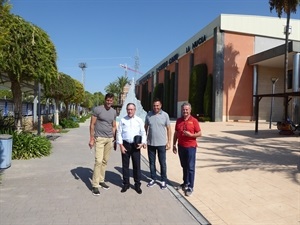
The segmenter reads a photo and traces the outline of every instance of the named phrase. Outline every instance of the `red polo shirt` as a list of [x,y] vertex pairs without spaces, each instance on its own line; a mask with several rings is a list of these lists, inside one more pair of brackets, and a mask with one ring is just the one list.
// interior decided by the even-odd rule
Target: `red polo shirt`
[[197,143],[196,138],[190,137],[183,135],[183,131],[185,130],[188,131],[193,134],[199,132],[201,129],[198,120],[192,116],[191,116],[186,120],[185,121],[183,117],[177,119],[175,127],[175,131],[177,132],[178,144],[179,145],[183,147],[197,147]]

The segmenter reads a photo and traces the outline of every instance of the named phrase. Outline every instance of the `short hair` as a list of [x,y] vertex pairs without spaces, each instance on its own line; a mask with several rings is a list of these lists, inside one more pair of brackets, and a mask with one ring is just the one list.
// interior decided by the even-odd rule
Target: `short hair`
[[181,109],[183,109],[184,106],[189,106],[190,108],[191,109],[192,109],[191,104],[187,102],[185,102],[181,105]]
[[161,100],[159,98],[155,98],[154,100],[153,98],[153,103],[156,102],[160,102],[162,104]]
[[107,93],[105,96],[105,100],[109,98],[114,98],[114,94],[110,93]]
[[136,107],[134,103],[128,103],[126,107],[127,110],[128,106],[133,105],[135,109]]

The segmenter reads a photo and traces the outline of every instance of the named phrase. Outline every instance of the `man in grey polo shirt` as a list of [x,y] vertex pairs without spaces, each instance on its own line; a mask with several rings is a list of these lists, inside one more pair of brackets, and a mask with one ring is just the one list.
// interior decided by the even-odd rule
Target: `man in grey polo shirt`
[[89,147],[92,148],[95,146],[95,161],[93,174],[92,181],[92,192],[94,196],[100,196],[99,185],[104,189],[108,191],[109,187],[105,182],[105,176],[106,168],[110,154],[113,145],[112,143],[115,138],[116,132],[116,110],[111,107],[114,99],[114,94],[108,93],[105,97],[104,105],[99,106],[94,108],[91,118],[90,125],[90,134]]
[[171,137],[171,131],[169,115],[161,109],[162,105],[160,99],[155,99],[153,102],[153,110],[148,113],[146,117],[145,124],[145,129],[147,133],[147,145],[149,162],[150,166],[151,180],[147,185],[147,187],[153,187],[156,183],[157,176],[156,175],[156,164],[155,166],[156,158],[156,151],[158,154],[158,159],[160,164],[161,180],[161,189],[166,189],[167,176],[166,155],[166,150],[170,149]]

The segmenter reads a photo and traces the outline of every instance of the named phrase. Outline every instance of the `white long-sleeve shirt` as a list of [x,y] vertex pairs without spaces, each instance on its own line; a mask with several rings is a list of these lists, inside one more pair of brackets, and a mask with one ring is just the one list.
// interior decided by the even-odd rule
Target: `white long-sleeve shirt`
[[120,119],[117,131],[117,143],[119,144],[123,144],[123,141],[130,142],[128,143],[133,143],[134,139],[134,136],[139,135],[143,136],[142,137],[142,143],[145,144],[146,144],[146,134],[143,120],[137,116],[134,115],[133,117],[126,116]]

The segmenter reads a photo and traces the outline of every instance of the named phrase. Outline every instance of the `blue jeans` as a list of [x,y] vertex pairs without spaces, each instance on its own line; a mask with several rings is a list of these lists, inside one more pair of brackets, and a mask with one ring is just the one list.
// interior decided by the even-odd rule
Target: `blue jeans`
[[156,180],[156,151],[158,154],[158,159],[160,164],[161,180],[162,181],[166,182],[167,180],[167,175],[166,156],[166,146],[152,146],[148,145],[148,156],[150,167],[150,171],[152,180]]
[[194,186],[195,172],[196,150],[196,147],[183,147],[178,145],[178,150],[180,161],[181,166],[183,170],[183,178],[184,184],[191,188],[195,187]]

